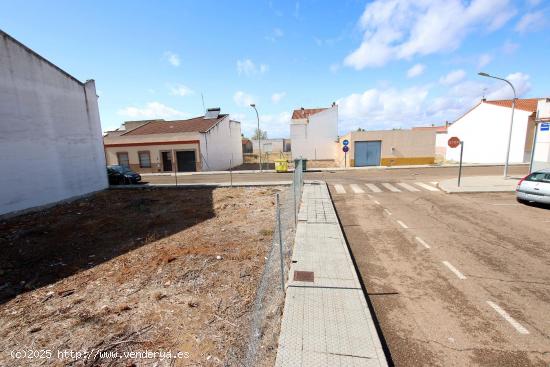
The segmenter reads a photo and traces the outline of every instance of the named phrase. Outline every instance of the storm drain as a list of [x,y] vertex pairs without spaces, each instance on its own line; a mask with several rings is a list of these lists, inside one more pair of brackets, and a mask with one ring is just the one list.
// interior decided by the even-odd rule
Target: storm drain
[[294,271],[294,275],[293,280],[296,281],[310,282],[314,282],[314,272],[308,271]]

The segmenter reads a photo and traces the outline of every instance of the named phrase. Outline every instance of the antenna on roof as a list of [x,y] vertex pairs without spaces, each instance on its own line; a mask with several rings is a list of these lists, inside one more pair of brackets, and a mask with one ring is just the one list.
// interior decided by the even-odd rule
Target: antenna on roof
[[204,113],[206,111],[204,99],[203,93],[201,91],[201,95],[202,101],[203,109]]

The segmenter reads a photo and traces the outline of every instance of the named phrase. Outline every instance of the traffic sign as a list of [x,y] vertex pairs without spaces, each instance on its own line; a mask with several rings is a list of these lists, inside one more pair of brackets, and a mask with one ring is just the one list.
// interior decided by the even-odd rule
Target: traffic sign
[[346,145],[345,145],[342,150],[343,150],[344,153],[347,153],[349,151],[349,147]]
[[459,138],[457,137],[451,137],[448,141],[448,146],[452,148],[455,148],[459,146],[461,142]]
[[342,142],[344,146],[348,146],[349,145],[349,141],[346,139],[344,140],[342,141],[344,142]]
[[541,131],[550,131],[550,123],[541,123],[540,128]]

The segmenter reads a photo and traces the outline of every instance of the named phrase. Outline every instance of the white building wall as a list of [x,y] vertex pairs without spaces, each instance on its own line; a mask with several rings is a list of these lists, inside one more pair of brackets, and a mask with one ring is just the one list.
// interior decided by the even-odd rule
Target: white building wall
[[209,171],[224,170],[243,164],[243,159],[240,122],[230,120],[228,116],[211,129],[207,133],[201,134],[200,145],[201,154],[204,156],[200,158],[203,160],[202,171]]
[[545,168],[550,168],[550,131],[541,131],[541,127],[539,124],[538,129],[537,141],[533,159],[533,170],[537,170]]
[[[269,148],[271,148],[271,153],[276,153],[283,152],[284,150],[284,139],[263,139],[261,140],[262,150],[261,148],[262,154],[263,154],[267,153]],[[253,148],[253,152],[254,154],[258,154],[259,142],[259,140],[251,140]]]
[[[486,103],[482,103],[448,127],[448,138],[455,136],[464,141],[464,149],[463,162],[468,163],[505,163],[511,113],[511,109]],[[509,163],[520,163],[525,162],[525,142],[530,111],[515,110]],[[446,152],[446,160],[459,161],[460,153],[460,147],[456,148],[448,148]]]
[[290,127],[290,132],[292,159],[300,158],[300,157],[311,160],[332,160],[336,159],[336,152],[337,144],[335,143],[338,139],[338,106],[336,105],[309,117],[309,124],[306,119],[292,120]]
[[101,129],[94,81],[81,83],[42,58],[4,33],[0,31],[0,172],[0,187],[2,191],[0,198],[0,215],[45,205],[79,196],[106,188],[107,184]]

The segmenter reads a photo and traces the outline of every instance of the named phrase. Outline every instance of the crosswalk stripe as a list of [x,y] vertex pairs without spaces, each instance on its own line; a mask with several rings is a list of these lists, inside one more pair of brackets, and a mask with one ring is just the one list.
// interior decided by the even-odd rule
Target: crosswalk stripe
[[432,191],[439,191],[439,189],[429,185],[425,184],[421,182],[416,182],[415,184],[427,190]]
[[358,186],[359,185],[354,184],[350,184],[350,187],[354,193],[359,194],[366,192]]
[[406,183],[398,183],[396,184],[404,188],[409,191],[414,192],[419,192],[420,190]]
[[393,192],[400,192],[402,191],[389,183],[382,183],[382,185],[388,189]]
[[437,186],[438,182],[430,182],[432,185]]
[[371,191],[376,193],[381,192],[383,191],[374,184],[369,184],[367,183],[366,185]]
[[346,192],[345,187],[344,189],[343,185],[337,184],[335,185],[334,186],[334,187],[337,193],[341,194],[345,194]]

